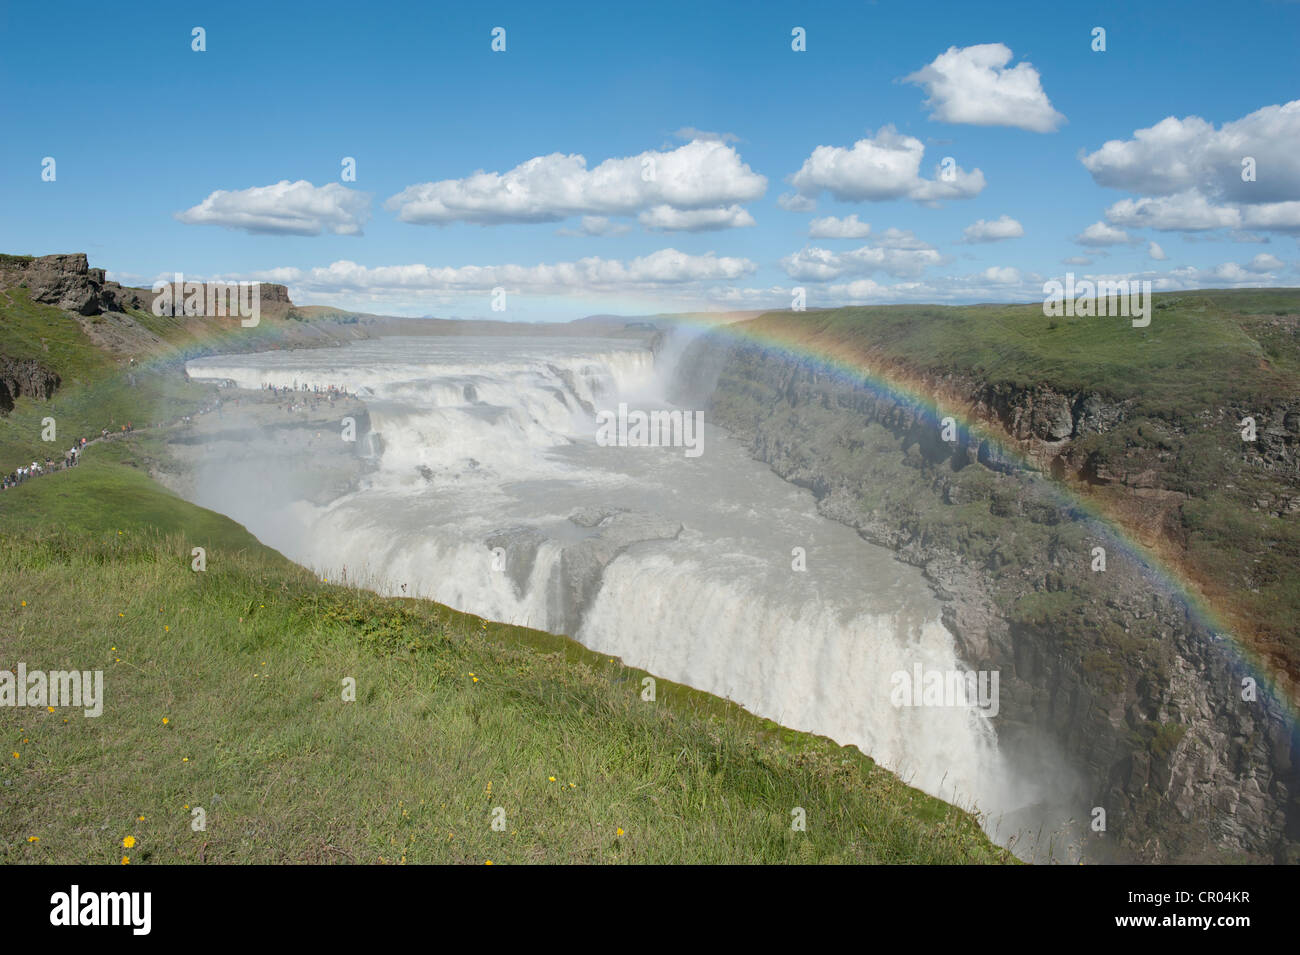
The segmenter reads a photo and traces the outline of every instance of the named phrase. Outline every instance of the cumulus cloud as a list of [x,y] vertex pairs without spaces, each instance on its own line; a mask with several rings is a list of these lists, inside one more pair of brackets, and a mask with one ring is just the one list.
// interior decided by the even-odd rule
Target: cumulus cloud
[[583,216],[580,221],[580,226],[577,230],[567,229],[557,229],[557,235],[568,236],[611,236],[624,234],[631,231],[631,227],[625,223],[617,223],[605,216]]
[[258,234],[301,235],[314,236],[327,232],[340,235],[361,235],[370,213],[370,195],[349,189],[335,182],[318,187],[305,180],[291,182],[283,180],[277,184],[234,191],[219,190],[212,193],[199,204],[176,214],[175,218],[184,223],[216,225]]
[[1225,262],[1210,268],[1185,267],[1171,270],[1170,274],[1187,288],[1210,286],[1241,287],[1268,287],[1278,284],[1278,273],[1286,264],[1270,255],[1259,255],[1247,264]]
[[871,279],[860,279],[852,282],[830,286],[826,291],[837,300],[826,304],[879,302],[890,296],[894,289],[889,286],[883,285]]
[[816,208],[816,200],[795,193],[785,193],[778,197],[777,202],[780,207],[785,210],[798,213],[803,212],[813,212]]
[[1300,232],[1300,200],[1254,205],[1246,205],[1242,207],[1242,222],[1247,228],[1291,233]]
[[1073,240],[1083,245],[1101,247],[1122,244],[1130,244],[1135,240],[1124,231],[1099,221],[1089,226]]
[[1139,194],[1141,198],[1118,201],[1106,213],[1112,223],[1172,231],[1197,231],[1246,228],[1289,233],[1300,232],[1300,99],[1283,104],[1267,106],[1218,128],[1200,117],[1168,117],[1151,127],[1136,130],[1131,139],[1109,141],[1096,151],[1079,155],[1082,163],[1099,185]]
[[1022,273],[1014,267],[995,267],[986,268],[980,275],[991,284],[1000,285],[1016,285],[1022,281]]
[[641,213],[637,220],[647,229],[655,231],[678,231],[699,232],[752,226],[756,224],[751,214],[739,205],[700,209],[677,209],[667,205],[659,205]]
[[753,172],[732,147],[723,142],[694,140],[672,151],[647,151],[635,156],[608,159],[590,170],[583,155],[554,153],[529,160],[504,173],[478,171],[469,177],[413,185],[388,199],[385,205],[403,221],[418,224],[444,224],[452,222],[487,224],[557,221],[575,215],[633,215],[663,207],[681,212],[730,206],[760,198],[766,190],[767,178]]
[[866,275],[876,272],[882,272],[895,277],[917,276],[927,267],[941,264],[944,257],[935,249],[905,249],[864,246],[854,250],[840,253],[817,247],[807,247],[780,260],[780,267],[793,278],[800,281],[826,281],[851,275]]
[[1266,253],[1259,253],[1251,261],[1250,265],[1246,266],[1251,272],[1267,272],[1280,271],[1286,268],[1286,263],[1274,255]]
[[[1281,105],[1267,106],[1216,129],[1212,123],[1194,115],[1181,120],[1171,116],[1148,128],[1136,130],[1132,139],[1107,141],[1098,151],[1080,156],[1083,164],[1099,185],[1150,195],[1168,195],[1194,189],[1212,198],[1237,202],[1256,203],[1283,201],[1300,195],[1300,99]],[[1255,181],[1243,181],[1243,158],[1254,158]]]
[[967,172],[954,164],[946,174],[936,166],[934,179],[920,177],[921,163],[925,148],[919,139],[898,133],[892,126],[885,126],[873,137],[861,139],[851,147],[818,146],[789,180],[800,196],[811,199],[825,190],[837,199],[845,201],[878,201],[907,198],[920,202],[969,198],[983,190],[985,182],[981,169]]
[[864,238],[870,234],[871,228],[869,224],[861,222],[856,213],[844,218],[832,216],[814,219],[810,222],[809,236],[813,238],[844,239]]
[[1023,226],[1016,220],[1004,214],[996,220],[990,221],[982,219],[978,220],[963,231],[963,241],[969,243],[980,243],[991,242],[1020,237],[1024,235]]
[[1158,261],[1163,261],[1167,259],[1167,255],[1159,244],[1151,240],[1148,247],[1148,254],[1151,259]]
[[1038,71],[1027,61],[1007,69],[1013,53],[1004,43],[974,45],[963,48],[951,47],[927,66],[905,77],[903,81],[922,86],[928,97],[924,104],[932,110],[931,118],[945,122],[986,126],[1009,126],[1042,133],[1053,132],[1066,118],[1053,108],[1042,87]]
[[[858,304],[1001,302],[1029,302],[1041,300],[1042,275],[1026,273],[1011,267],[991,267],[974,274],[953,276],[936,276],[923,281],[907,281],[884,285],[870,279],[861,279],[841,284],[833,284],[826,288],[827,305]],[[810,304],[817,300],[810,294]]]
[[1222,228],[1236,228],[1242,224],[1241,211],[1233,206],[1214,206],[1202,195],[1193,189],[1184,192],[1162,197],[1145,197],[1138,199],[1125,199],[1112,204],[1105,212],[1106,219],[1115,224],[1135,228],[1147,227],[1162,231],[1201,231]]
[[718,281],[735,281],[753,273],[758,267],[749,259],[689,254],[669,248],[627,261],[589,257],[575,261],[530,266],[510,264],[483,266],[432,266],[421,264],[369,267],[345,260],[312,269],[283,268],[252,276],[268,281],[277,281],[313,294],[382,295],[388,293],[464,293],[489,291],[499,286],[523,293],[550,294],[573,292],[601,292],[640,291]]

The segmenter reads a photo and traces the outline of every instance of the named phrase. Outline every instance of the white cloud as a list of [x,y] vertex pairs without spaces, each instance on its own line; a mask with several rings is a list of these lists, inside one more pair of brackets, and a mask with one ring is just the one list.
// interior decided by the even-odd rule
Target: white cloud
[[1065,257],[1061,260],[1063,264],[1072,265],[1090,265],[1094,261],[1091,257],[1080,255]]
[[780,267],[793,278],[800,281],[826,281],[850,275],[866,275],[878,271],[897,277],[918,276],[925,268],[941,264],[944,257],[935,249],[901,249],[864,246],[851,251],[840,253],[817,247],[807,247],[780,260]]
[[556,234],[571,236],[579,235],[592,236],[610,236],[624,234],[631,231],[631,227],[625,223],[617,223],[605,216],[583,216],[580,221],[580,228],[576,230],[560,229]]
[[[1108,141],[1096,152],[1080,154],[1080,160],[1098,184],[1143,195],[1114,204],[1106,217],[1117,224],[1177,231],[1250,228],[1287,233],[1300,232],[1300,99],[1279,105],[1269,105],[1218,128],[1196,115],[1181,119],[1171,116],[1152,126],[1136,130],[1132,139]],[[1253,160],[1254,177],[1244,177],[1246,160]]]
[[762,288],[731,286],[712,286],[704,294],[711,306],[731,309],[762,310],[789,309],[792,304],[792,286],[772,286]]
[[785,210],[798,213],[811,212],[816,209],[816,200],[794,193],[785,193],[778,197],[777,202],[780,207]]
[[1263,272],[1280,271],[1286,268],[1286,263],[1274,255],[1266,253],[1260,253],[1254,257],[1246,268],[1253,272]]
[[317,187],[305,180],[293,182],[283,180],[273,185],[233,191],[217,190],[197,205],[176,214],[175,218],[184,223],[217,225],[256,234],[319,235],[325,232],[341,235],[361,235],[370,213],[370,194],[348,189],[336,182]]
[[828,286],[825,291],[828,301],[821,303],[818,296],[810,293],[809,304],[855,304],[1001,302],[1032,302],[1041,300],[1042,277],[1036,273],[1022,273],[1018,269],[1006,267],[992,267],[975,274],[954,276],[938,276],[922,281],[907,281],[886,285],[867,279]]
[[824,190],[843,201],[878,201],[906,198],[921,202],[967,198],[977,195],[986,186],[983,174],[979,168],[970,173],[953,166],[950,180],[942,178],[936,166],[936,179],[923,179],[919,174],[925,146],[917,138],[900,134],[891,126],[884,126],[874,137],[861,139],[851,147],[817,146],[789,181],[801,196],[812,198]]
[[667,205],[658,205],[638,215],[638,221],[647,229],[655,231],[678,231],[699,232],[752,226],[756,224],[751,214],[738,204],[724,207],[697,209],[677,209]]
[[[1300,192],[1300,99],[1281,105],[1269,105],[1217,129],[1212,124],[1194,115],[1181,120],[1171,116],[1151,127],[1136,130],[1132,139],[1107,141],[1098,151],[1080,156],[1082,162],[1099,185],[1150,195],[1169,195],[1193,189],[1214,200],[1254,204],[1294,199]],[[1255,182],[1243,181],[1243,158],[1255,159]]]
[[432,266],[421,264],[369,267],[345,260],[312,269],[283,268],[257,274],[251,277],[284,283],[312,294],[364,294],[374,296],[397,293],[469,293],[489,291],[499,286],[526,294],[639,291],[718,281],[733,281],[753,273],[758,267],[749,259],[688,254],[669,248],[627,261],[589,257],[576,261],[528,266],[509,264],[485,266]]
[[870,234],[871,228],[869,224],[861,222],[856,213],[844,218],[832,216],[814,219],[810,222],[809,236],[813,238],[840,239],[849,239],[864,238]]
[[[1040,303],[1043,297],[1043,283],[1047,276],[1005,267],[992,267],[973,274],[929,276],[922,280],[907,280],[887,284],[868,278],[809,288],[807,302],[810,307],[830,307],[849,304],[869,304],[1007,302]],[[1268,287],[1279,285],[1275,272],[1263,274],[1237,263],[1225,263],[1209,269],[1182,268],[1166,272],[1151,270],[1125,274],[1084,273],[1076,275],[1075,281],[1151,281],[1153,291],[1181,291],[1212,286]],[[789,307],[788,291],[772,288],[764,303],[777,308]],[[753,300],[737,296],[734,301],[753,301],[765,295],[758,290],[746,290],[753,293]],[[1064,274],[1051,277],[1064,282]]]
[[1029,62],[1023,62],[1007,69],[1013,51],[1001,42],[959,48],[951,47],[922,69],[904,77],[904,81],[923,86],[927,95],[926,106],[932,109],[931,118],[945,122],[989,126],[1010,126],[1042,133],[1053,132],[1066,118],[1053,108],[1041,85],[1039,73]]
[[982,277],[992,284],[1001,285],[1012,285],[1019,284],[1022,280],[1021,272],[1013,267],[989,267],[981,273]]
[[970,243],[978,243],[991,242],[1024,236],[1023,226],[1016,220],[1004,214],[996,220],[990,221],[982,219],[978,220],[963,231],[963,241]]
[[1159,244],[1151,240],[1148,247],[1148,254],[1151,259],[1158,261],[1163,261],[1167,259],[1167,255]]
[[1162,231],[1201,231],[1220,228],[1235,228],[1241,225],[1241,213],[1236,207],[1211,205],[1204,196],[1192,189],[1175,195],[1121,200],[1111,205],[1105,212],[1106,219],[1115,224],[1135,228],[1151,228]]
[[676,210],[692,210],[731,205],[760,198],[766,190],[767,179],[753,172],[732,147],[717,141],[695,140],[671,151],[648,151],[632,157],[608,159],[589,171],[583,155],[556,153],[531,159],[504,173],[479,171],[463,179],[416,184],[391,197],[384,205],[403,221],[420,224],[443,224],[457,221],[484,224],[556,221],[574,215],[631,215],[663,205]]
[[626,234],[632,230],[631,226],[624,222],[615,222],[608,217],[600,216],[582,216],[577,230],[565,227],[557,229],[555,235],[567,237],[600,236],[614,236]]
[[1089,226],[1079,235],[1073,239],[1079,244],[1098,247],[1121,244],[1128,244],[1134,241],[1127,233],[1120,229],[1115,228],[1103,222],[1096,222]]
[[1287,201],[1256,205],[1242,206],[1242,223],[1249,228],[1261,229],[1267,231],[1300,232],[1300,201]]
[[1174,269],[1168,274],[1182,284],[1183,289],[1209,286],[1244,287],[1270,287],[1278,284],[1277,267],[1284,267],[1285,264],[1271,256],[1256,256],[1248,266],[1229,261],[1207,269],[1188,267]]
[[[860,279],[849,283],[831,286],[826,291],[838,299],[851,303],[878,301],[888,297],[892,291],[891,287],[883,285],[871,279]],[[840,304],[840,302],[829,302],[825,304]]]
[[906,249],[916,250],[923,249],[934,249],[932,245],[916,237],[912,230],[901,230],[892,226],[884,232],[876,235],[869,244],[879,248]]

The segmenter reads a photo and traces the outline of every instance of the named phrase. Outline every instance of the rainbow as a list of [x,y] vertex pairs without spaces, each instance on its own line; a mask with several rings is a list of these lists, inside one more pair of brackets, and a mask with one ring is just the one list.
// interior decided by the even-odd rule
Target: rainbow
[[[1254,679],[1262,701],[1273,703],[1293,734],[1300,725],[1300,690],[1281,670],[1274,668],[1217,612],[1195,584],[1184,576],[1182,571],[1131,534],[1096,501],[1058,481],[1046,479],[1042,485],[1064,511],[1085,521],[1091,533],[1104,542],[1108,552],[1121,554],[1136,567],[1153,589],[1181,606],[1189,623],[1204,630],[1227,653],[1241,675]],[[981,436],[997,447],[1001,456],[1035,472],[1037,465],[1023,452],[957,406],[947,406],[930,395],[927,387],[894,371],[881,370],[845,346],[808,345],[745,320],[729,324],[718,321],[718,313],[696,313],[684,315],[648,314],[653,309],[632,309],[659,325],[688,326],[736,343],[755,346],[867,390],[880,397],[908,407],[938,428],[944,417],[952,417],[968,434]],[[210,349],[249,333],[234,319],[193,344]],[[175,360],[175,355],[160,355],[138,364],[150,365]],[[267,345],[276,343],[267,330]]]
[[[1088,529],[1104,542],[1108,553],[1119,553],[1134,565],[1154,590],[1176,602],[1192,625],[1202,628],[1230,657],[1242,674],[1254,679],[1260,699],[1275,703],[1293,733],[1300,725],[1300,693],[1286,674],[1271,666],[1216,610],[1195,584],[1186,578],[1182,571],[1139,540],[1105,510],[1099,502],[1061,482],[1046,478],[1041,485],[1064,511],[1086,522]],[[817,370],[846,383],[863,387],[878,397],[910,407],[938,430],[944,418],[952,417],[967,433],[989,439],[1001,456],[1033,471],[1041,470],[1029,456],[962,409],[935,399],[925,386],[894,371],[882,370],[845,346],[810,345],[747,321],[727,325],[694,318],[677,322],[705,328],[707,333],[736,343],[754,346]]]

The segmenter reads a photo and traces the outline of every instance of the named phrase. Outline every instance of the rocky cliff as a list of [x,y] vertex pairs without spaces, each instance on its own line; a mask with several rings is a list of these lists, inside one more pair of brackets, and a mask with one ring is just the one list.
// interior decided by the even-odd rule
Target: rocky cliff
[[[1122,426],[1127,408],[1098,394],[1060,392],[1047,385],[934,378],[928,385],[934,397],[964,392],[970,416],[985,428],[959,428],[953,441],[943,441],[937,421],[915,401],[771,349],[714,333],[689,348],[678,372],[678,402],[702,408],[783,478],[813,490],[821,511],[922,568],[945,604],[944,618],[970,668],[1001,673],[1001,712],[996,722],[1003,749],[1031,775],[1042,745],[1063,753],[1082,778],[1074,805],[1085,823],[1104,808],[1107,829],[1084,836],[1084,858],[1103,861],[1300,861],[1300,778],[1297,743],[1283,707],[1262,689],[1254,701],[1243,700],[1243,680],[1253,676],[1218,632],[1191,613],[1178,590],[1059,484],[1064,477],[1119,482],[1125,494],[1155,496],[1143,510],[1169,520],[1168,506],[1183,492],[1159,485],[1158,472],[1141,454],[1122,464],[1111,447],[1088,438]],[[1293,410],[1273,408],[1265,427],[1283,461],[1293,461]],[[1104,549],[1105,565],[1098,570],[1095,547]]]
[[20,397],[48,400],[59,386],[61,377],[34,359],[12,359],[0,353],[0,413],[7,414],[13,409],[15,400]]
[[[107,280],[105,269],[90,267],[85,252],[34,257],[10,255],[0,256],[0,289],[21,285],[29,290],[30,301],[50,305],[83,316],[151,309],[155,294],[151,288],[132,288]],[[262,308],[280,316],[292,309],[287,287],[272,283],[260,283],[260,300]]]
[[106,281],[104,269],[92,269],[84,252],[37,257],[5,256],[0,262],[0,288],[22,285],[28,288],[32,302],[52,305],[65,310],[88,316],[105,312],[147,307],[145,295],[141,290],[126,288],[115,282]]

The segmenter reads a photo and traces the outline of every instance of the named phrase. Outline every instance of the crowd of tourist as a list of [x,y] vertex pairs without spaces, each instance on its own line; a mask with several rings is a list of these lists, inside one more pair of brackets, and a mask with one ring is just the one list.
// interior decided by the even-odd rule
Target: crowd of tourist
[[[87,445],[102,440],[112,440],[134,433],[133,423],[128,422],[113,428],[102,428],[98,439],[78,438],[70,449],[64,450],[61,462],[51,457],[20,465],[8,474],[0,476],[0,490],[8,490],[33,478],[78,466]],[[308,407],[316,408],[323,402],[331,403],[337,398],[355,398],[356,395],[336,386],[277,386],[263,383],[261,390],[270,393],[276,398],[293,396],[284,409],[290,413]],[[196,412],[201,415],[216,410],[220,416],[223,403],[239,404],[239,397],[224,401],[219,398]],[[191,415],[185,415],[163,425],[191,423]]]
[[[29,464],[21,465],[8,474],[0,477],[0,490],[7,490],[35,477],[77,466],[85,447],[91,441],[84,436],[74,441],[72,447],[64,451],[61,463],[48,456],[43,462],[34,460]],[[123,426],[123,433],[129,430],[128,426]],[[102,436],[107,436],[108,432],[106,428]]]

